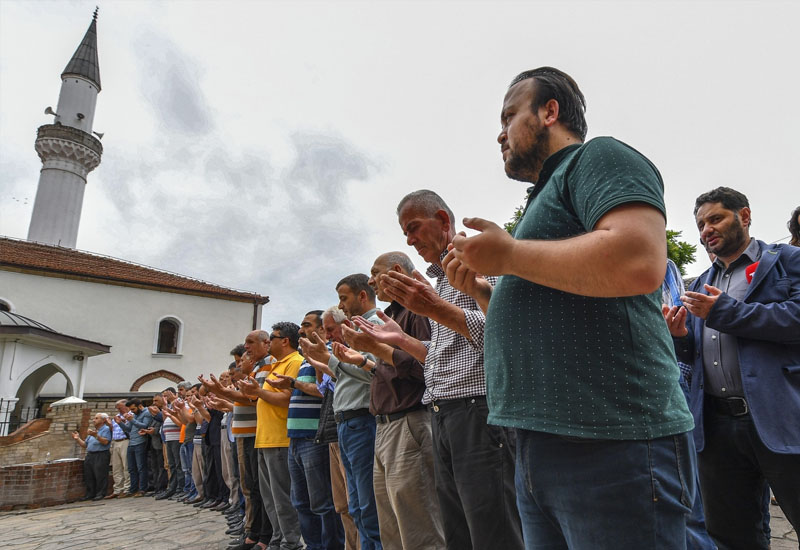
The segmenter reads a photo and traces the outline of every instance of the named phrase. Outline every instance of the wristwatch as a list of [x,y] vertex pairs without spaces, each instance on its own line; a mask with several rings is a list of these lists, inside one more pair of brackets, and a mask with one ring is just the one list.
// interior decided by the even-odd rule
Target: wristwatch
[[295,387],[296,379],[292,378],[290,383],[290,387],[293,389],[295,389]]

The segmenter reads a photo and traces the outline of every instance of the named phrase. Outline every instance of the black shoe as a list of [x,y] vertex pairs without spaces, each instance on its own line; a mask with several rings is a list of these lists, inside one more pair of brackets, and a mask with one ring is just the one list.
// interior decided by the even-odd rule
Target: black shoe
[[93,501],[99,501],[104,499],[104,496],[101,494],[99,494],[92,498]]
[[213,502],[213,500],[209,499],[206,498],[201,501],[194,504],[192,505],[195,507],[208,507],[207,505]]
[[161,500],[166,499],[174,495],[174,491],[172,492],[168,491],[155,496],[155,500]]
[[209,508],[209,510],[214,511],[221,511],[227,508],[229,504],[225,501],[220,501],[215,505]]
[[244,542],[242,543],[237,545],[229,546],[228,545],[227,550],[249,550],[253,549],[257,547],[258,543],[250,543]]
[[87,495],[78,500],[80,501],[87,501],[92,499],[93,497]]
[[177,500],[185,495],[184,494],[183,492],[177,492],[173,494],[173,495],[169,497],[169,500]]
[[190,499],[184,501],[184,504],[194,505],[200,503],[204,501],[204,497],[195,496]]
[[227,521],[228,525],[238,524],[240,522],[244,519],[242,515],[237,514],[227,518],[226,522]]
[[154,496],[156,494],[155,491],[150,490],[150,491],[145,492],[145,495],[143,495],[147,497]]
[[244,522],[239,522],[239,523],[232,526],[227,530],[226,530],[225,534],[234,536],[243,534],[244,526]]

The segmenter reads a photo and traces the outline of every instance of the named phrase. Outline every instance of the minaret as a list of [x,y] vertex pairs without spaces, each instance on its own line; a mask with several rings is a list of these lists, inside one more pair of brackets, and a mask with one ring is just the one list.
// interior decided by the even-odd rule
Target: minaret
[[44,112],[55,116],[54,123],[38,127],[35,148],[43,164],[40,176],[27,240],[75,248],[87,175],[100,164],[103,149],[100,141],[92,135],[92,130],[97,96],[101,89],[97,49],[97,8],[89,27],[82,41],[61,75],[62,84],[56,113],[49,106]]

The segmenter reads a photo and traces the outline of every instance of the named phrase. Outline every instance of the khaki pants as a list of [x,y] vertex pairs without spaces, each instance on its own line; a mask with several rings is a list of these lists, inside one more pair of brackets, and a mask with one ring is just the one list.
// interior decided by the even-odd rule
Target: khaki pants
[[253,514],[249,488],[246,482],[246,464],[247,458],[245,454],[244,442],[243,438],[236,438],[235,443],[237,447],[239,474],[240,486],[245,499],[245,532],[250,534],[252,526]]
[[345,469],[340,457],[340,452],[338,443],[329,443],[330,457],[330,464],[331,482],[335,511],[340,514],[345,532],[346,550],[360,550],[360,541],[358,532],[354,522],[348,511],[348,498]]
[[205,498],[203,483],[204,459],[202,449],[203,445],[199,441],[194,444],[192,462],[192,476],[197,492],[198,498]]
[[377,423],[373,483],[383,550],[442,550],[446,548],[438,503],[434,490],[433,454],[430,413],[423,408],[388,423]]
[[114,483],[113,489],[113,493],[117,495],[130,492],[130,477],[127,465],[127,453],[129,442],[128,438],[117,441],[112,441],[110,448],[111,454],[110,462],[112,467]]
[[234,464],[231,445],[226,432],[224,429],[221,434],[221,457],[223,480],[230,491],[230,495],[229,502],[238,502],[239,494],[239,480],[234,471]]

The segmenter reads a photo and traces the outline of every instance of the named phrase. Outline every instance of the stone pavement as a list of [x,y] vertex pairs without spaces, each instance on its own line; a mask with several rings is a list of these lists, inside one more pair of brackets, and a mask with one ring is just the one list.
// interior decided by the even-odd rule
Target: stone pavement
[[[130,498],[97,502],[81,502],[34,510],[0,513],[0,549],[27,550],[128,550],[146,548],[150,550],[173,550],[183,548],[198,550],[224,550],[231,538],[223,534],[227,526],[221,513],[203,510],[170,501],[155,501],[151,498]],[[777,506],[771,506],[772,550],[798,550],[798,536]]]

